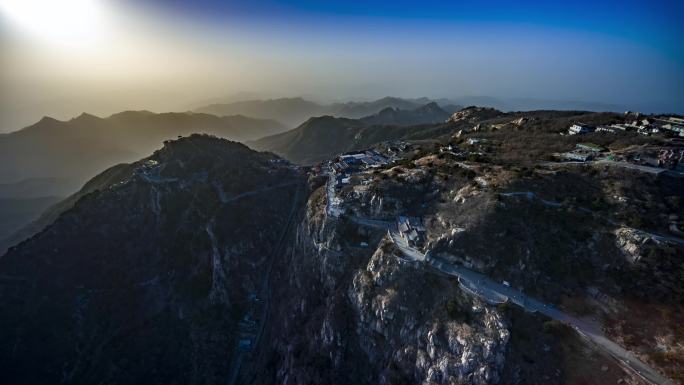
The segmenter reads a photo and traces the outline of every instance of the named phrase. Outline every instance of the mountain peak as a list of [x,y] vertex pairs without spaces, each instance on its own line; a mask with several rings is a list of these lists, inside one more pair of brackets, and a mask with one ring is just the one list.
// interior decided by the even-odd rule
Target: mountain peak
[[78,116],[76,117],[71,119],[71,121],[86,121],[99,120],[100,118],[94,115],[84,112]]
[[155,152],[153,156],[156,158],[167,158],[174,157],[183,160],[187,160],[191,158],[217,155],[228,156],[243,156],[248,153],[259,154],[241,143],[206,134],[192,134],[188,136],[179,136],[174,140],[166,140],[162,149]]
[[447,121],[453,123],[466,120],[472,122],[487,119],[493,118],[499,116],[504,115],[504,113],[494,108],[473,106],[468,106],[459,111],[454,113]]
[[120,112],[110,115],[109,119],[110,118],[124,117],[137,116],[149,116],[154,115],[156,114],[152,112],[147,110],[128,110]]
[[50,116],[44,116],[35,124],[40,125],[56,123],[62,122]]
[[439,104],[433,101],[433,102],[428,103],[416,109],[415,111],[423,113],[443,113],[448,115],[448,113],[443,109],[439,106]]
[[417,108],[403,109],[392,107],[386,107],[377,113],[360,119],[367,124],[388,125],[396,125],[401,126],[422,124],[431,123],[441,123],[449,118],[449,114],[445,111],[435,102],[431,102]]
[[392,107],[386,107],[378,112],[377,115],[390,114],[397,112],[399,109]]

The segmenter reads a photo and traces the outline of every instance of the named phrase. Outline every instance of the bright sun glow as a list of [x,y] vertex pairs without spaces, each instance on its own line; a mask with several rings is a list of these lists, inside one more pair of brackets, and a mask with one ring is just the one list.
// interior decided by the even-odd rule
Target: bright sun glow
[[0,0],[0,10],[8,21],[12,22],[19,29],[35,38],[54,44],[70,46],[79,46],[86,45],[95,41],[100,30],[102,9],[100,0]]

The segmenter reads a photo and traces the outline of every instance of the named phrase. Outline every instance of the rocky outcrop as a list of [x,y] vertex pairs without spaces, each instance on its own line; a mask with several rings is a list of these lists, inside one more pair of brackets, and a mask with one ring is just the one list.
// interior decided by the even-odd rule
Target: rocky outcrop
[[493,108],[471,106],[454,113],[448,120],[449,123],[465,122],[474,123],[484,120],[495,118],[499,116],[504,115],[504,113],[500,111]]
[[[499,313],[478,303],[472,303],[458,291],[446,286],[454,286],[449,283],[442,282],[422,266],[401,262],[388,243],[384,243],[372,256],[365,268],[356,272],[349,294],[357,316],[355,328],[357,333],[365,343],[362,347],[368,358],[389,361],[391,368],[395,367],[402,376],[416,383],[450,384],[454,383],[493,384],[498,382],[509,334]],[[443,309],[447,301],[454,301],[457,297],[462,311],[469,315],[475,309],[472,319],[467,323],[452,319]],[[392,372],[381,373],[381,382],[391,383]]]
[[649,235],[631,228],[625,227],[621,227],[614,231],[615,237],[616,245],[621,251],[629,263],[638,263],[646,249],[645,247],[651,238]]
[[[494,384],[499,381],[509,334],[503,319],[497,310],[484,306],[477,300],[462,293],[455,281],[439,275],[424,266],[407,263],[396,257],[393,246],[382,230],[369,234],[343,221],[317,215],[312,208],[325,206],[310,200],[308,214],[299,227],[296,242],[288,257],[286,266],[278,275],[273,322],[268,333],[273,346],[270,351],[264,352],[252,370],[245,373],[245,378],[256,378],[255,383],[305,384],[310,383],[349,384],[385,384],[404,383],[449,384],[453,383]],[[361,234],[370,238],[373,249],[354,249],[348,240]],[[268,363],[272,363],[268,371],[258,370]]]

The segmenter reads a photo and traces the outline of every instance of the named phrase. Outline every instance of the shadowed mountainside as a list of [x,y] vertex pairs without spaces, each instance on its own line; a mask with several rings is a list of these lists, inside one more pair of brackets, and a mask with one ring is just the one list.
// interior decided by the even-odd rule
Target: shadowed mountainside
[[[683,218],[681,200],[682,178],[637,173],[594,161],[582,164],[550,162],[549,156],[590,140],[616,153],[663,146],[682,147],[668,138],[628,132],[619,134],[558,135],[574,121],[607,124],[624,121],[624,116],[607,113],[540,111],[507,114],[490,108],[470,107],[453,114],[447,123],[410,126],[367,126],[358,120],[329,117],[312,118],[298,129],[266,139],[283,149],[311,157],[400,138],[409,142],[395,147],[399,158],[388,164],[354,172],[348,184],[325,188],[326,175],[307,173],[308,188],[298,188],[304,177],[300,170],[270,153],[257,153],[240,144],[199,135],[166,142],[164,148],[139,162],[109,168],[58,209],[54,222],[31,238],[11,248],[0,260],[0,362],[10,383],[128,383],[375,384],[379,383],[564,384],[611,383],[642,384],[638,375],[560,323],[504,305],[490,307],[477,292],[464,290],[458,281],[406,256],[399,242],[387,235],[387,226],[364,226],[360,218],[392,222],[400,215],[416,215],[425,224],[423,251],[453,266],[466,266],[496,282],[504,282],[575,317],[589,316],[604,327],[605,334],[651,366],[678,380],[681,372],[682,266],[681,247],[647,234],[668,231],[668,218]],[[339,216],[330,213],[329,206],[337,205]]]
[[120,168],[109,182],[82,197],[43,231],[12,249],[0,259],[0,365],[4,369],[3,382],[18,384],[55,383],[62,382],[84,384],[96,382],[164,384],[173,383],[196,384],[218,383],[227,378],[238,337],[235,332],[248,306],[245,299],[261,285],[262,273],[274,255],[272,248],[282,236],[292,209],[304,204],[295,198],[302,179],[297,171],[278,162],[273,154],[255,152],[238,143],[207,136],[195,135],[168,143],[148,158]]

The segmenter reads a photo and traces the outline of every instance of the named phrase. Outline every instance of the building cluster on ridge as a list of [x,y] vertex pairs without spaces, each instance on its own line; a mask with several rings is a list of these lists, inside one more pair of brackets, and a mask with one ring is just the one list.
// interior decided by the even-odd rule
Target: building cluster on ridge
[[684,137],[684,119],[676,117],[652,118],[645,118],[641,119],[641,114],[628,112],[625,114],[629,117],[634,117],[634,120],[628,122],[615,124],[594,126],[582,123],[576,123],[571,125],[566,133],[569,135],[580,135],[595,132],[600,132],[614,134],[618,134],[622,132],[633,131],[646,136],[661,133],[668,133],[675,136]]
[[[621,152],[614,153],[601,146],[591,143],[579,143],[574,150],[562,153],[555,154],[555,158],[562,161],[588,162],[596,160],[618,162],[643,169],[651,168],[654,173],[671,170],[680,173],[684,172],[684,150],[675,148],[663,147],[659,149],[652,149],[628,153]],[[612,135],[618,135],[633,132],[646,136],[659,135],[671,141],[677,141],[684,136],[684,119],[672,116],[664,117],[643,117],[640,113],[625,112],[626,122],[607,125],[601,125],[595,126],[583,123],[573,123],[563,135],[584,135],[592,133],[598,133]]]

